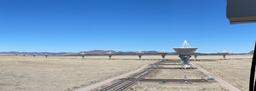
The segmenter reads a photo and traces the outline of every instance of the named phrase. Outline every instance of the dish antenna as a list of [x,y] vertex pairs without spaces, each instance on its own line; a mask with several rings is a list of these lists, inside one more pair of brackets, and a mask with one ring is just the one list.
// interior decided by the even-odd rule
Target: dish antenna
[[163,61],[165,58],[165,56],[169,53],[165,52],[165,50],[163,50],[159,53],[161,56]]
[[197,59],[198,55],[198,54],[197,50],[194,54],[195,61],[199,60]]
[[34,57],[37,55],[35,54],[31,55]]
[[45,58],[48,58],[48,53],[46,53],[44,54]]
[[178,48],[173,48],[179,56],[181,60],[181,62],[185,68],[188,67],[190,67],[189,60],[192,54],[193,55],[194,54],[197,49],[198,48],[191,48],[190,44],[185,40],[184,41],[182,45],[182,47]]
[[113,55],[111,50],[110,49],[108,53],[109,59],[112,59],[112,55]]
[[226,51],[222,51],[221,54],[222,55],[224,60],[226,60],[226,57],[229,53]]
[[83,60],[85,57],[86,53],[87,52],[83,51],[79,54],[81,54]]
[[138,51],[137,54],[140,60],[141,60],[143,53],[142,51]]

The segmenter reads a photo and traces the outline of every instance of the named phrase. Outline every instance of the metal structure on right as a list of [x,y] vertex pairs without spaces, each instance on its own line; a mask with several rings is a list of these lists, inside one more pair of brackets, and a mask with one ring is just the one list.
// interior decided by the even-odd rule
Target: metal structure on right
[[234,24],[232,23],[237,23],[252,22],[256,22],[256,0],[227,0],[227,16],[230,22],[230,23]]
[[182,45],[182,47],[178,48],[173,48],[179,56],[179,57],[181,60],[181,62],[185,68],[187,67],[191,67],[190,63],[189,62],[189,61],[191,57],[191,55],[195,55],[194,54],[197,49],[198,48],[191,48],[191,47],[187,41],[185,40]]
[[[227,0],[227,17],[229,20],[231,24],[236,23],[241,23],[254,22],[255,24],[256,20],[256,0]],[[256,82],[254,78],[255,76],[256,59],[255,52],[256,48],[256,44],[255,43],[254,55],[252,61],[250,77],[249,87],[249,91],[255,91],[256,87],[255,87]]]

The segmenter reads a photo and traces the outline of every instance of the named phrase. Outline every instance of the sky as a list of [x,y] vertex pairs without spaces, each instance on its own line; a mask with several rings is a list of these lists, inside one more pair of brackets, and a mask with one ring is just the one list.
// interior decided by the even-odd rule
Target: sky
[[15,51],[38,52],[44,51],[53,52],[76,52],[86,50],[92,50],[99,49],[106,50],[129,51],[164,50],[168,52],[173,52],[173,47],[180,47],[183,41],[187,40],[192,47],[197,47],[199,52],[220,52],[224,51],[233,52],[247,52],[253,49],[256,38],[256,23],[240,24],[231,25],[226,16],[226,0],[0,0],[0,51]]

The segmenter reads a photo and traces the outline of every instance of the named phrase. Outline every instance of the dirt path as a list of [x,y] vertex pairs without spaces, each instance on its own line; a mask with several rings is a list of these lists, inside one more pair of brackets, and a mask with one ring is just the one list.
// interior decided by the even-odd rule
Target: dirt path
[[203,72],[205,74],[211,76],[213,76],[216,81],[223,87],[229,90],[230,91],[241,91],[241,90],[232,85],[219,77],[218,76],[211,73],[201,67],[191,63],[193,65],[197,67],[198,69],[199,70]]
[[131,75],[141,71],[148,67],[148,65],[144,65],[146,66],[143,66],[138,69],[124,74],[111,78],[97,83],[89,85],[90,86],[83,87],[73,90],[74,91],[89,91],[97,88],[107,84],[115,80],[122,79],[120,78],[125,78]]

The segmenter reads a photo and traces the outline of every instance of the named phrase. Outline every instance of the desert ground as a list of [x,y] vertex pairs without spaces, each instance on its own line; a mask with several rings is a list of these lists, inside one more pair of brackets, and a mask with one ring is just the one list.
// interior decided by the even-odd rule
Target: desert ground
[[63,91],[71,89],[75,87],[84,86],[109,78],[131,71],[136,69],[144,65],[147,65],[155,61],[150,61],[128,60],[108,60],[107,57],[104,59],[81,59],[81,57],[48,57],[47,59],[43,57],[34,57],[28,56],[24,57],[8,56],[0,56],[0,91]]
[[243,91],[248,91],[249,89],[249,82],[250,72],[252,56],[248,55],[242,55],[238,56],[230,56],[226,59],[228,60],[219,59],[215,61],[194,61],[192,62],[204,68],[212,73],[213,73],[221,77],[226,81]]
[[[203,68],[204,68],[208,71],[216,75],[229,83],[242,91],[248,91],[249,85],[249,80],[251,61],[252,55],[228,55],[226,60],[224,60],[222,56],[214,55],[208,56],[210,55],[206,56],[198,56],[199,61],[191,61],[191,63],[198,65]],[[165,83],[159,82],[139,82],[138,84],[132,87],[129,91],[229,91],[216,82],[206,83],[183,83],[163,82]],[[184,78],[185,73],[186,74],[186,78],[189,79],[199,79],[200,77],[204,78],[207,77],[206,75],[201,72],[197,70],[187,70],[185,71],[181,69],[162,69],[155,75],[147,78],[156,79],[180,79]]]
[[[149,60],[152,59],[161,59],[161,55],[148,55],[146,56],[142,56],[142,60],[138,60],[138,56],[113,56],[112,59],[114,60],[109,60],[107,56],[88,56],[83,59],[80,57],[67,56],[69,57],[59,56],[50,57],[46,58],[41,56],[31,57],[33,56],[0,56],[0,90],[3,91],[67,91],[76,88],[90,85],[113,77],[135,70],[143,66],[151,64],[158,60]],[[222,56],[218,55],[213,56],[198,56],[199,61],[190,61],[194,64],[198,65],[203,68],[221,77],[226,81],[238,88],[244,91],[248,90],[249,74],[252,55],[228,55],[227,60],[223,60]],[[226,89],[221,87],[218,83],[206,83],[208,84],[200,83],[187,84],[167,83],[141,82],[129,89],[131,91],[198,91],[227,91]],[[206,76],[199,71],[190,70],[183,72],[171,69],[165,70],[159,70],[156,75],[150,77],[153,78],[166,78],[170,79],[177,78],[184,78],[183,74],[190,74],[187,78],[200,78]],[[165,58],[170,59],[178,59],[177,55],[169,55]]]

